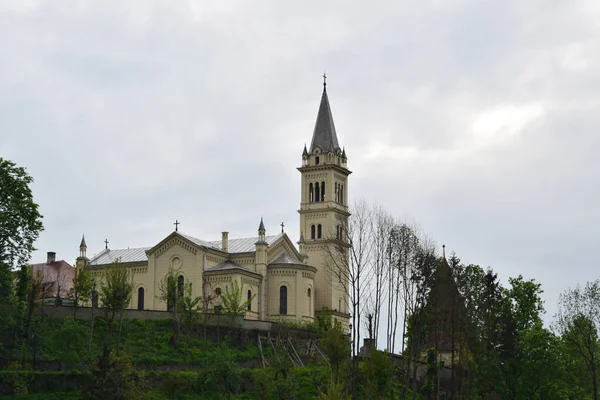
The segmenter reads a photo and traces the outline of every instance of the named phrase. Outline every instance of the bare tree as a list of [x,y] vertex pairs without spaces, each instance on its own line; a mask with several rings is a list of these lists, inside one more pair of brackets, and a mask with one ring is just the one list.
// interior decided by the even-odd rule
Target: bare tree
[[329,270],[329,277],[332,281],[332,286],[348,295],[352,322],[351,334],[352,338],[351,344],[353,360],[351,369],[352,373],[352,393],[355,394],[356,380],[358,369],[357,357],[360,346],[361,317],[367,305],[361,302],[364,292],[370,283],[370,259],[373,247],[372,238],[372,210],[364,200],[356,202],[352,210],[353,214],[346,225],[342,227],[342,232],[333,238],[329,238],[330,245],[326,247],[326,264]]
[[372,209],[372,226],[371,230],[373,251],[370,263],[372,277],[371,284],[374,290],[369,290],[369,301],[372,312],[373,318],[372,334],[375,339],[375,348],[377,345],[377,338],[380,326],[382,306],[388,297],[389,293],[388,277],[389,273],[389,258],[387,255],[388,244],[390,239],[390,234],[394,225],[393,217],[381,207],[377,206]]

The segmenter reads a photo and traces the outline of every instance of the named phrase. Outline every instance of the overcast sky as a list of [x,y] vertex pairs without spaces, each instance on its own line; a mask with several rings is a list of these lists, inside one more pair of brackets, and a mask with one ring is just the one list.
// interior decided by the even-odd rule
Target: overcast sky
[[112,248],[152,246],[173,231],[176,218],[182,232],[207,240],[218,240],[225,229],[231,238],[255,235],[261,215],[270,234],[276,233],[282,220],[293,241],[298,240],[301,151],[305,142],[309,144],[322,90],[322,71],[327,71],[329,96],[340,143],[346,148],[351,170],[349,197],[381,204],[396,216],[417,222],[426,233],[467,262],[493,267],[503,279],[520,274],[543,283],[549,321],[559,293],[573,285],[596,279],[600,232],[600,132],[600,1],[520,0],[491,1],[443,0],[349,2],[283,1],[46,1],[4,0],[0,2],[0,156],[26,167],[35,180],[33,192],[44,216],[45,231],[41,235],[32,262],[43,262],[47,251],[57,251],[57,257],[74,263],[82,233],[86,236],[89,257],[102,250],[107,237]]

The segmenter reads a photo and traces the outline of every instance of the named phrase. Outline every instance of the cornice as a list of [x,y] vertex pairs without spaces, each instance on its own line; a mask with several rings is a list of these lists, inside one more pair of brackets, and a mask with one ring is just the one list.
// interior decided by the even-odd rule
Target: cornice
[[302,173],[306,172],[319,171],[331,170],[332,169],[337,171],[347,176],[349,175],[353,172],[346,168],[344,168],[335,164],[320,164],[322,165],[314,166],[307,166],[297,167],[297,170],[301,172]]

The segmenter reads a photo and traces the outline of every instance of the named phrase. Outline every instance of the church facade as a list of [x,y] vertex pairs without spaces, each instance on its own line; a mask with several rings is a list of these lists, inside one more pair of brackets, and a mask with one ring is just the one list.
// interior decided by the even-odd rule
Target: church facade
[[300,232],[297,248],[285,232],[268,236],[261,217],[256,237],[244,238],[229,238],[229,232],[223,232],[220,240],[207,241],[182,233],[177,229],[159,242],[150,247],[127,249],[105,249],[91,259],[86,256],[87,246],[83,238],[80,247],[80,255],[77,260],[77,268],[87,267],[97,281],[102,279],[102,271],[117,261],[133,272],[134,290],[129,308],[144,310],[167,310],[167,304],[158,299],[160,282],[172,267],[178,273],[178,285],[191,285],[192,295],[212,298],[210,310],[220,306],[220,297],[235,281],[242,290],[242,300],[251,299],[244,318],[274,321],[312,321],[317,313],[326,310],[347,326],[349,320],[347,286],[347,277],[336,258],[348,263],[348,248],[344,243],[344,233],[350,215],[347,204],[348,176],[352,173],[348,168],[345,150],[339,146],[325,83],[310,147],[303,150],[301,166],[297,168],[301,175]]

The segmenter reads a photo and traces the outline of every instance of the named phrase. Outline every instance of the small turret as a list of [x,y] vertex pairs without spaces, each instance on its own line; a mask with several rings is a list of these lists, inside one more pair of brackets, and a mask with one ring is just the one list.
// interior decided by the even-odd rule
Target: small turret
[[261,216],[261,219],[260,224],[258,229],[259,237],[259,241],[264,242],[265,240],[266,235],[266,231],[264,225],[263,219]]
[[299,253],[302,258],[302,260],[305,264],[308,257],[306,253],[305,242],[305,240],[302,232],[301,232],[299,241],[297,243],[299,246]]
[[87,246],[85,240],[85,236],[83,235],[82,234],[82,239],[80,245],[80,257],[86,258],[86,254]]
[[268,288],[267,261],[267,256],[268,244],[266,240],[266,232],[262,216],[258,230],[258,240],[255,244],[255,271],[262,276],[259,300],[259,319],[266,320],[268,316],[268,303],[267,294]]
[[76,268],[78,269],[82,269],[86,267],[89,260],[88,259],[86,255],[87,247],[84,235],[82,235],[82,239],[79,247],[80,249],[80,254],[78,258],[76,260]]

